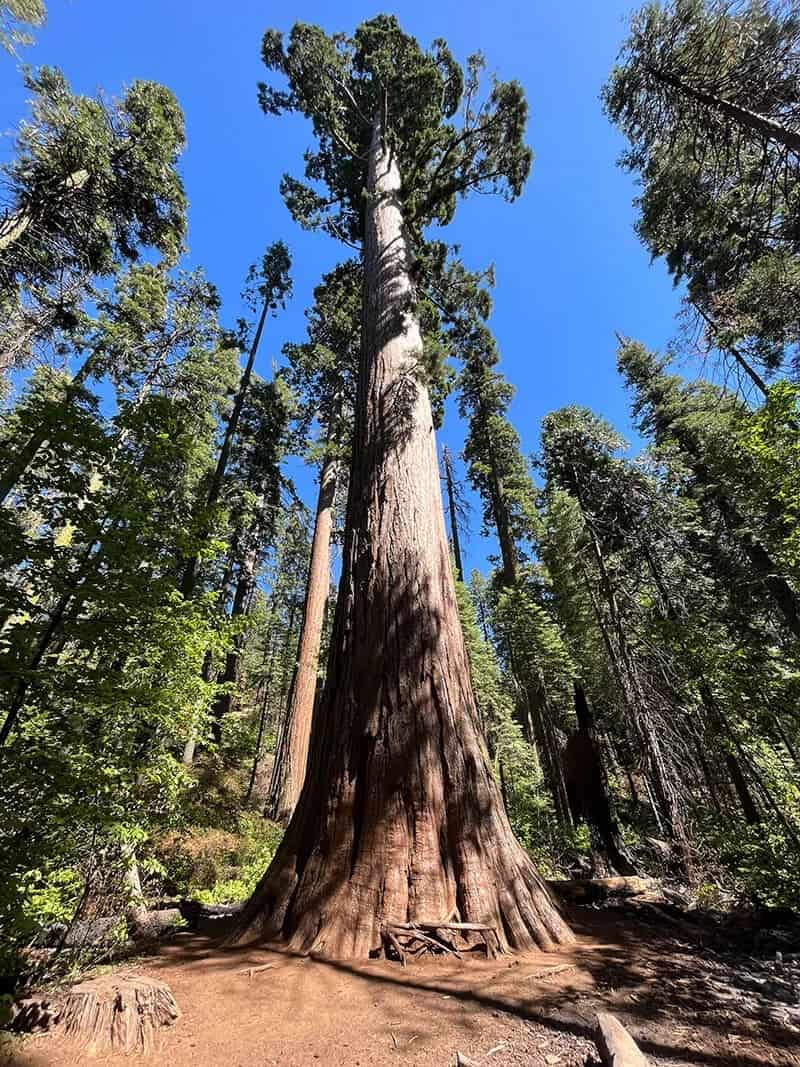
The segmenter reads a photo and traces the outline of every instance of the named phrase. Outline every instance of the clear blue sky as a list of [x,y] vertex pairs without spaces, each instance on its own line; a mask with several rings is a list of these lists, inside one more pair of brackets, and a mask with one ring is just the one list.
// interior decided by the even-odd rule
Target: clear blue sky
[[[627,402],[614,367],[615,330],[662,348],[674,333],[678,298],[661,263],[653,265],[634,235],[633,183],[615,165],[623,143],[602,114],[598,95],[623,38],[632,0],[496,0],[492,4],[473,0],[404,1],[390,8],[353,1],[300,0],[289,6],[242,0],[223,5],[206,0],[48,0],[49,20],[25,55],[26,62],[61,66],[76,91],[115,94],[136,77],[161,81],[173,90],[185,112],[188,144],[181,166],[189,198],[189,265],[202,265],[223,296],[225,319],[232,324],[241,312],[239,293],[247,268],[270,241],[283,237],[294,260],[295,295],[289,309],[269,327],[258,370],[267,377],[284,341],[302,339],[305,310],[320,276],[348,252],[326,237],[302,232],[291,220],[276,190],[283,172],[301,173],[303,151],[311,142],[310,128],[298,117],[266,118],[256,104],[256,82],[264,76],[259,56],[261,36],[268,26],[288,31],[295,20],[319,23],[329,30],[351,30],[360,20],[389,9],[424,44],[443,36],[460,59],[480,48],[491,70],[522,81],[531,108],[528,138],[536,157],[524,195],[512,205],[481,195],[461,204],[446,237],[460,244],[468,266],[495,263],[497,278],[492,324],[502,356],[501,368],[518,389],[511,413],[527,453],[537,448],[539,422],[545,413],[567,403],[586,404],[627,432]],[[26,112],[24,87],[14,61],[0,54],[0,155],[7,156],[13,129]],[[476,508],[466,566],[482,566],[488,545],[480,541]],[[459,451],[464,435],[451,405],[441,439]],[[301,495],[313,502],[313,475],[298,471]]]

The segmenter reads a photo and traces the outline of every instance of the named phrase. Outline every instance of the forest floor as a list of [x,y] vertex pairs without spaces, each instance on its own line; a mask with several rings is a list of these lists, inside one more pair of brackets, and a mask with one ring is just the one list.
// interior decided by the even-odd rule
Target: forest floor
[[[486,1067],[572,1067],[595,1062],[592,1036],[597,1010],[613,1011],[629,1029],[653,1065],[699,1065],[753,1067],[800,1065],[800,1030],[767,993],[742,993],[740,978],[756,961],[689,941],[684,934],[604,911],[577,908],[570,917],[579,941],[566,952],[489,959],[438,957],[402,966],[389,961],[345,962],[304,958],[271,948],[224,948],[211,938],[181,933],[149,958],[119,969],[147,973],[169,984],[183,1015],[160,1039],[160,1049],[146,1061],[176,1067],[297,1067],[316,1064],[343,1067],[414,1065],[444,1067],[456,1064],[456,1053]],[[132,1057],[74,1052],[51,1034],[27,1037],[12,1055],[14,1067],[55,1067],[83,1062],[108,1067],[132,1063]]]

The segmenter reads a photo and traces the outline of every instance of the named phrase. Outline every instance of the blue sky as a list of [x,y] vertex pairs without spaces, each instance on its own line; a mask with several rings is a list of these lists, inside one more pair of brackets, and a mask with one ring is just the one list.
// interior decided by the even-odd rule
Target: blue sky
[[[536,157],[524,195],[512,205],[483,195],[461,203],[446,238],[461,245],[465,262],[475,268],[494,262],[497,278],[492,322],[502,358],[501,369],[518,389],[511,413],[527,453],[537,448],[539,422],[546,412],[568,403],[586,404],[627,432],[627,401],[614,369],[615,330],[662,348],[674,333],[678,298],[662,264],[652,264],[634,234],[633,182],[615,164],[624,143],[602,114],[598,95],[624,35],[630,0],[497,0],[493,3],[404,0],[390,8],[353,1],[298,0],[290,6],[243,0],[223,5],[206,0],[139,0],[134,4],[100,0],[48,0],[49,19],[24,57],[28,63],[61,66],[76,91],[114,95],[135,78],[160,80],[174,91],[186,115],[188,145],[181,167],[189,199],[189,266],[203,266],[222,294],[225,320],[233,323],[242,311],[239,294],[248,266],[273,239],[284,238],[294,258],[295,295],[288,309],[269,325],[257,370],[266,377],[284,342],[303,338],[305,309],[321,274],[348,252],[323,235],[304,233],[294,225],[276,189],[283,172],[301,173],[303,150],[312,142],[309,126],[298,117],[266,118],[256,104],[256,83],[264,74],[259,55],[261,35],[268,26],[288,31],[296,19],[344,31],[382,10],[391,10],[423,44],[443,36],[459,59],[480,48],[491,71],[522,81],[531,110],[528,138]],[[0,155],[7,156],[14,127],[26,112],[25,89],[14,61],[0,54]],[[476,507],[466,567],[481,566],[492,546],[478,538],[480,523]],[[441,439],[459,452],[464,433],[451,405]],[[303,497],[313,502],[313,474],[293,466]]]

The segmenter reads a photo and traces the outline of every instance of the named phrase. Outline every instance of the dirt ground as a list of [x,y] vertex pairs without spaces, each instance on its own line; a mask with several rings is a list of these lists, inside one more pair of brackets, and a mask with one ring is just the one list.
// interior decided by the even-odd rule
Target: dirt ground
[[[653,1065],[738,1065],[742,1067],[800,1065],[800,1034],[766,997],[743,998],[725,981],[737,972],[736,960],[629,919],[583,909],[570,918],[579,938],[573,949],[555,954],[530,954],[501,960],[437,958],[414,963],[325,961],[294,956],[278,949],[226,949],[207,938],[183,933],[149,959],[122,970],[151,973],[170,985],[182,1014],[148,1062],[177,1067],[294,1067],[317,1064],[335,1067],[410,1065],[445,1067],[455,1064],[457,1052],[486,1067],[575,1067],[594,1062],[595,1047],[591,1039],[596,1011],[611,1010],[626,1024]],[[51,1067],[84,1063],[107,1067],[131,1067],[132,1057],[75,1052],[52,1035],[26,1037],[6,1061],[22,1067]]]

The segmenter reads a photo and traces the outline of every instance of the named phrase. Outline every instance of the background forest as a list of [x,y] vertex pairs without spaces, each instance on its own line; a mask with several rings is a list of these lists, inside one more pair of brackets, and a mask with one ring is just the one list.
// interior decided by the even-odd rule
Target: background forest
[[[0,500],[0,970],[12,977],[32,963],[28,948],[56,930],[62,948],[72,927],[104,921],[105,953],[158,902],[182,899],[222,905],[246,901],[269,864],[300,794],[333,622],[356,415],[362,303],[357,191],[348,188],[336,151],[352,151],[347,123],[329,119],[349,81],[322,90],[303,81],[310,57],[334,64],[323,33],[300,23],[286,45],[271,31],[263,39],[263,153],[295,110],[334,131],[306,164],[305,182],[287,177],[261,195],[278,203],[276,230],[241,263],[241,304],[220,299],[212,260],[199,267],[189,252],[194,217],[211,204],[188,204],[181,168],[187,134],[180,102],[168,87],[147,78],[84,93],[54,66],[15,67],[46,14],[37,0],[0,4],[5,66],[24,82],[27,103],[5,157],[0,235]],[[562,405],[531,427],[525,395],[536,390],[537,366],[558,367],[558,345],[526,337],[527,381],[509,381],[491,313],[505,282],[486,239],[470,242],[470,219],[447,231],[456,198],[472,188],[518,197],[531,165],[522,85],[495,79],[479,54],[468,59],[459,107],[465,134],[408,178],[424,376],[444,438],[439,465],[460,612],[484,747],[515,833],[546,878],[643,873],[676,880],[706,905],[800,905],[800,393],[799,14],[778,0],[678,0],[646,6],[619,30],[620,55],[595,106],[620,135],[620,168],[636,182],[633,222],[643,248],[676,282],[680,306],[662,352],[623,332],[600,343],[615,355],[629,415],[627,440],[605,406]],[[315,276],[300,253],[323,241],[331,259]],[[383,15],[364,25],[375,34],[395,32],[395,20]],[[437,70],[456,62],[436,43]]]

